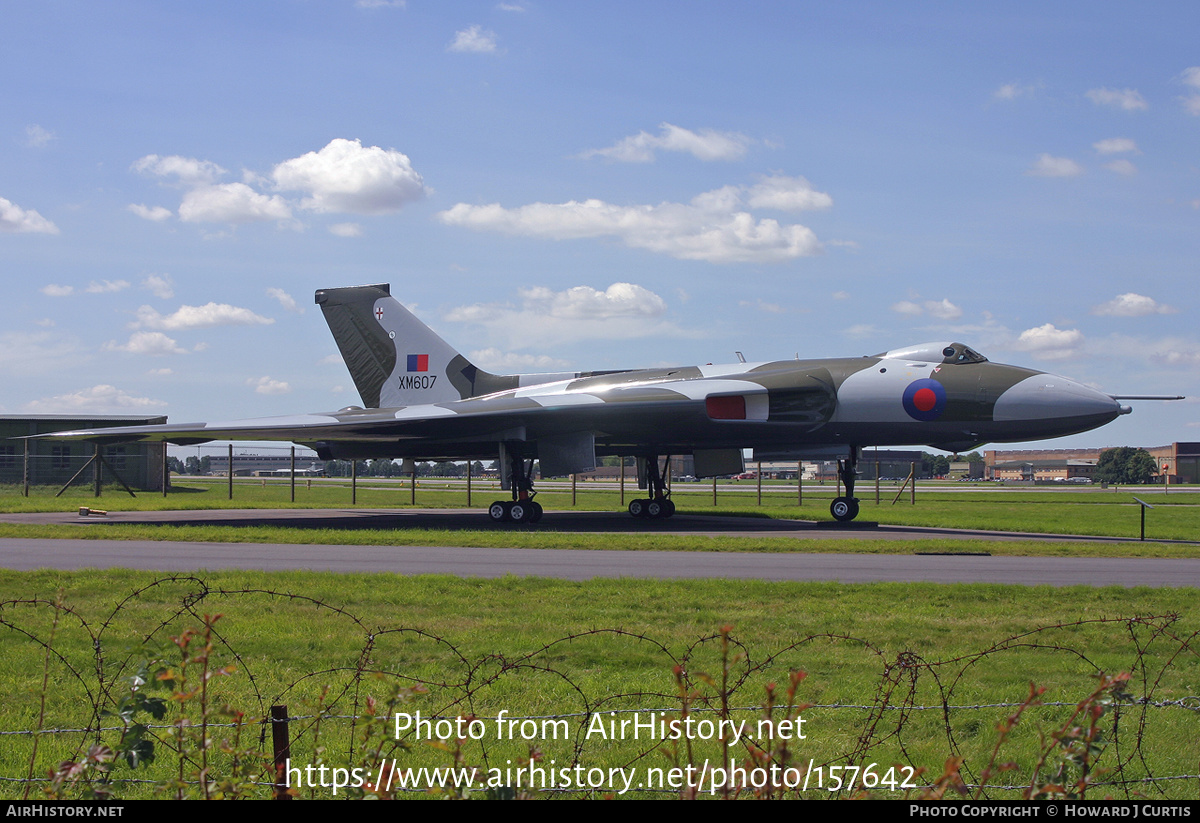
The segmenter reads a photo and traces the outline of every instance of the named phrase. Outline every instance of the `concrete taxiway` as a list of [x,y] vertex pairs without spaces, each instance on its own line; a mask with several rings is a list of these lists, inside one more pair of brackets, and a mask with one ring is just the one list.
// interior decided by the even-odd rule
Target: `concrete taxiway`
[[[576,580],[607,576],[668,579],[707,578],[858,582],[978,582],[1035,585],[1200,586],[1200,559],[1028,557],[932,554],[819,554],[796,552],[693,552],[235,543],[0,538],[0,567],[15,569],[131,568],[169,572],[226,569],[289,570],[301,569],[338,572],[429,574],[488,577],[537,575]],[[27,523],[73,523],[90,530],[116,523],[175,525],[266,525],[345,530],[415,528],[694,535],[718,535],[776,540],[826,538],[906,540],[952,537],[992,540],[1035,539],[1060,541],[1097,538],[854,524],[850,529],[803,521],[684,515],[665,521],[634,522],[624,513],[555,512],[536,526],[494,526],[479,512],[456,510],[214,510],[179,512],[111,512],[108,516],[80,518],[76,513],[7,514],[0,521]]]

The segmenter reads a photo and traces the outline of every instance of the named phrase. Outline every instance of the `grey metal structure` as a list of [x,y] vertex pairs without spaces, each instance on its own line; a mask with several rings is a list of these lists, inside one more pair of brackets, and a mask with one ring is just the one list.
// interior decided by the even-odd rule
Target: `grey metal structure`
[[499,376],[478,369],[390,296],[388,284],[317,290],[315,295],[365,405],[332,412],[211,424],[199,423],[73,431],[52,437],[117,442],[150,440],[186,444],[232,439],[296,441],[314,449],[322,459],[411,458],[430,460],[490,459],[499,454],[502,478],[513,499],[494,502],[488,513],[497,521],[537,522],[543,511],[533,499],[532,463],[539,459],[544,476],[592,470],[598,455],[636,455],[639,485],[650,492],[628,506],[634,516],[667,517],[675,510],[658,461],[667,455],[692,454],[699,478],[741,472],[745,447],[775,456],[837,453],[846,493],[831,504],[832,515],[843,522],[857,517],[856,466],[863,447],[881,445],[925,445],[961,453],[987,442],[1014,442],[1056,437],[1093,429],[1131,411],[1121,400],[1065,378],[1020,367],[996,364],[959,342],[938,342],[897,349],[868,357],[760,362],[619,371]]

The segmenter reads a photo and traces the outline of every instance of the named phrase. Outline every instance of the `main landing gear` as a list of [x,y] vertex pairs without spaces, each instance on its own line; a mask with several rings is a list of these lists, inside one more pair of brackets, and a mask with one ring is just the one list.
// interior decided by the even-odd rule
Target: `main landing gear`
[[489,506],[488,515],[493,522],[537,523],[543,516],[543,507],[533,499],[537,495],[533,490],[532,474],[534,460],[525,461],[515,450],[508,461],[510,473],[509,480],[513,499],[508,501],[496,501]]
[[859,500],[853,496],[856,477],[856,469],[860,451],[858,447],[852,446],[848,458],[844,460],[838,459],[838,472],[846,491],[845,496],[835,498],[830,506],[831,515],[839,522],[849,522],[856,518],[859,513]]
[[[663,478],[658,461],[658,455],[650,455],[645,458],[645,469],[647,486],[652,496],[648,499],[633,499],[627,509],[632,516],[655,519],[671,517],[675,512],[675,505],[669,498],[670,493]],[[671,459],[668,455],[667,465]]]

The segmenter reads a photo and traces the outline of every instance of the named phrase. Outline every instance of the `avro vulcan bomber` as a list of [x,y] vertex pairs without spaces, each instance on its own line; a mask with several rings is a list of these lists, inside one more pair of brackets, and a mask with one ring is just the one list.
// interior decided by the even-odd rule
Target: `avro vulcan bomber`
[[837,521],[853,521],[860,508],[854,495],[857,462],[864,447],[918,445],[959,452],[990,442],[1016,442],[1058,437],[1094,429],[1132,411],[1120,400],[1173,398],[1106,394],[1057,375],[995,363],[961,342],[938,342],[898,348],[872,356],[575,373],[496,375],[477,368],[393,298],[387,284],[317,290],[315,295],[364,403],[331,412],[225,422],[120,427],[58,433],[50,437],[110,443],[148,440],[191,445],[214,440],[291,440],[312,448],[324,459],[408,458],[422,460],[499,459],[503,486],[512,496],[488,507],[493,521],[535,522],[543,516],[533,489],[533,462],[538,459],[543,477],[591,471],[601,455],[636,456],[639,484],[648,494],[628,505],[632,516],[668,518],[676,511],[659,461],[674,455],[692,454],[698,478],[741,472],[744,448],[775,457],[837,451],[845,494],[832,501],[831,514]]

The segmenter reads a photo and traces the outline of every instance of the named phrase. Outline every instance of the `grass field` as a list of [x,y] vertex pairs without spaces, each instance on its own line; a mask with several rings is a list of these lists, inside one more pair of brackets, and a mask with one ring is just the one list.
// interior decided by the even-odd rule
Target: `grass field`
[[[692,747],[585,735],[589,718],[637,709],[739,720],[758,720],[769,683],[781,694],[793,670],[807,673],[796,689],[807,739],[755,743],[831,784],[830,766],[900,764],[924,770],[919,784],[940,776],[949,757],[962,758],[965,781],[980,781],[1006,716],[1021,716],[999,751],[1016,769],[988,779],[987,797],[1013,797],[1071,759],[1054,736],[1068,723],[1077,703],[1094,690],[1098,673],[1131,672],[1129,692],[1141,701],[1103,715],[1098,795],[1196,798],[1195,701],[1200,682],[1194,590],[905,585],[775,584],[749,581],[501,580],[303,573],[219,573],[161,581],[152,573],[120,571],[0,573],[0,687],[9,698],[0,705],[0,733],[122,725],[99,711],[117,706],[140,662],[153,659],[180,669],[185,654],[169,639],[219,613],[208,663],[196,662],[197,639],[189,651],[191,684],[208,683],[209,694],[170,701],[160,727],[185,718],[192,724],[150,730],[159,757],[148,767],[115,766],[114,779],[155,778],[160,787],[117,782],[117,796],[198,796],[197,773],[206,765],[224,781],[212,791],[263,796],[266,788],[241,786],[246,768],[257,775],[261,755],[242,752],[238,766],[216,750],[234,731],[211,731],[204,749],[197,724],[220,720],[225,703],[257,719],[275,702],[290,706],[294,761],[351,767],[394,755],[402,766],[514,766],[527,761],[536,746],[540,764],[567,763],[647,778],[651,769],[727,762],[719,742],[695,740]],[[917,544],[874,541],[713,540],[665,536],[564,535],[525,527],[511,531],[395,532],[153,527],[5,527],[0,536],[158,536],[165,539],[438,544],[727,550],[913,551]],[[970,525],[1090,534],[1129,533],[1138,516],[1126,492],[976,491],[919,492],[917,506],[864,504],[864,520]],[[446,747],[410,740],[398,749],[393,728],[363,722],[372,699],[380,712],[566,718],[568,739],[498,740],[491,726],[482,740]],[[120,732],[39,734],[15,734],[0,751],[0,795],[20,798],[28,774],[39,776],[98,741],[116,746]],[[4,511],[57,510],[77,507],[182,509],[229,506],[223,484],[196,484],[167,497],[105,493],[104,497],[0,494]],[[828,500],[807,489],[804,508],[783,494],[758,508],[753,491],[723,494],[714,510],[710,488],[682,495],[684,508],[735,515],[827,517]],[[1194,555],[1196,545],[1019,542],[987,545],[992,552]],[[1196,539],[1200,494],[1159,490],[1150,524],[1180,539]],[[233,507],[287,507],[288,486],[237,486]],[[297,506],[349,506],[348,488],[318,484],[297,490]],[[359,489],[358,506],[373,508],[407,505],[408,488]],[[424,486],[417,489],[418,507],[464,505],[464,493]],[[580,509],[616,509],[615,492],[589,493],[578,498]],[[239,747],[261,751],[259,727],[244,729]],[[1041,706],[1020,710],[1032,684],[1045,689]],[[570,508],[569,491],[540,496],[550,508]],[[730,763],[745,762],[752,752],[743,742],[728,751]],[[424,688],[390,706],[396,686]],[[237,672],[205,679],[199,672],[228,666]],[[722,655],[722,626],[732,626],[727,653]],[[302,796],[331,796],[329,788],[303,791]],[[476,491],[478,506],[496,494]],[[831,796],[811,787],[803,797]],[[878,796],[903,796],[876,786]]]
[[[1116,490],[998,489],[966,490],[960,483],[920,490],[915,506],[906,497],[892,506],[888,494],[877,507],[872,488],[858,489],[863,502],[860,520],[903,525],[1106,536],[1137,537],[1140,529],[1140,507],[1134,498],[1141,498],[1155,507],[1147,516],[1147,536],[1153,539],[1200,540],[1200,493],[1185,486],[1164,494],[1161,489]],[[294,504],[287,483],[235,482],[234,499],[228,500],[224,479],[180,479],[168,497],[144,492],[135,499],[109,488],[99,500],[80,487],[57,498],[47,489],[23,498],[14,487],[0,492],[0,512],[73,510],[82,505],[113,510],[177,510],[227,508],[350,508],[350,487],[334,481],[314,482],[310,488],[299,481]],[[785,492],[763,492],[763,505],[758,505],[756,491],[722,491],[713,507],[711,491],[696,484],[677,484],[672,495],[682,512],[829,520],[828,505],[835,493],[832,487],[806,487],[803,505],[796,505],[794,485]],[[621,510],[619,493],[614,489],[579,491],[573,505],[569,488],[540,492],[538,499],[549,510]],[[413,498],[407,484],[363,482],[356,493],[358,508],[407,508]],[[466,506],[466,494],[462,484],[433,479],[420,482],[415,497],[417,507],[449,508]],[[551,534],[542,543],[526,535],[543,534],[544,529],[517,529],[521,546],[570,547]],[[438,546],[437,538],[424,533],[391,532],[391,542],[399,544],[417,541]],[[471,504],[480,508],[502,494],[497,489],[476,487]],[[6,532],[12,536],[37,536],[28,530]],[[231,535],[224,532],[214,539],[229,540]],[[633,499],[634,489],[627,489],[626,500]],[[66,536],[61,533],[44,532],[44,536]],[[574,537],[565,543],[579,545]],[[648,547],[635,541],[629,545]]]
[[[210,670],[232,663],[239,671],[212,680],[207,701],[261,717],[272,703],[287,703],[293,716],[294,760],[315,763],[313,714],[325,710],[320,740],[326,763],[348,766],[364,759],[360,722],[356,749],[347,715],[364,715],[369,696],[386,704],[392,683],[428,689],[396,709],[410,714],[539,717],[570,715],[568,740],[499,741],[493,732],[461,749],[461,762],[481,766],[525,759],[535,744],[545,761],[634,770],[678,762],[721,762],[720,745],[698,740],[690,757],[646,740],[584,738],[585,713],[650,709],[680,714],[681,701],[673,669],[685,670],[694,710],[721,706],[722,673],[728,671],[727,703],[745,709],[727,716],[754,721],[769,683],[786,684],[791,670],[807,672],[797,691],[807,736],[792,742],[792,758],[802,764],[908,764],[936,777],[950,756],[963,757],[966,776],[978,779],[997,740],[996,725],[1028,696],[1031,683],[1044,688],[1043,706],[1028,711],[1001,753],[1020,767],[992,784],[1017,785],[1029,780],[1042,744],[1095,686],[1095,674],[1133,671],[1132,694],[1159,703],[1193,696],[1200,669],[1195,643],[1194,591],[972,586],[793,584],[721,581],[596,581],[584,584],[549,580],[238,573],[159,582],[148,572],[0,573],[0,588],[10,600],[0,610],[0,679],[9,698],[0,711],[0,730],[77,729],[90,722],[94,703],[114,704],[139,661],[155,658],[180,667],[181,652],[167,638],[219,612]],[[1195,775],[1193,708],[1127,706],[1117,745],[1105,746],[1107,780]],[[194,739],[189,758],[172,754],[170,735],[158,730],[159,759],[148,769],[116,768],[114,777],[194,778],[200,760]],[[73,755],[91,735],[68,733],[41,736],[35,775]],[[1093,790],[1092,794],[1142,792],[1151,797],[1194,797],[1195,778]],[[412,740],[410,750],[393,752],[403,766],[452,765],[454,753]],[[23,776],[29,770],[30,738],[9,738],[0,760],[4,777]],[[164,724],[182,712],[199,724],[199,697],[172,703]],[[723,665],[719,627],[732,626],[729,658]],[[58,595],[71,610],[54,623],[53,601]],[[119,794],[145,795],[150,790],[120,783]],[[213,751],[213,774],[232,766]],[[392,727],[373,741],[392,745]],[[744,761],[748,750],[740,744],[731,757]],[[1102,724],[1114,744],[1111,714]]]

